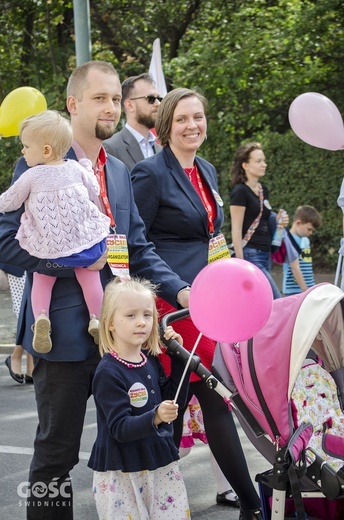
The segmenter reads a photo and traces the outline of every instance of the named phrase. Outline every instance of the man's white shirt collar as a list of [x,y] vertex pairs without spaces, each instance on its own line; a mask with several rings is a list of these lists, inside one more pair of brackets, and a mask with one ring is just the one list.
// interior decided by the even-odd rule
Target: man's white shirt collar
[[150,131],[149,130],[148,138],[146,138],[139,132],[132,127],[127,123],[126,122],[125,126],[132,134],[139,144],[145,158],[152,156],[154,153],[153,147],[156,141],[156,138],[154,134]]

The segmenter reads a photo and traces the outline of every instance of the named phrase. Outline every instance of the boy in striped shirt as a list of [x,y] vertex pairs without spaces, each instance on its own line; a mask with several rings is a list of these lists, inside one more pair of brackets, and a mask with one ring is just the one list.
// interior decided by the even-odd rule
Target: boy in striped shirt
[[321,217],[315,208],[307,205],[298,206],[293,218],[293,223],[290,231],[295,241],[301,250],[301,254],[296,250],[288,237],[284,237],[287,254],[286,259],[283,265],[283,280],[282,293],[286,296],[303,292],[315,284],[312,265],[311,248],[309,237],[311,236],[315,229],[319,228],[321,224]]

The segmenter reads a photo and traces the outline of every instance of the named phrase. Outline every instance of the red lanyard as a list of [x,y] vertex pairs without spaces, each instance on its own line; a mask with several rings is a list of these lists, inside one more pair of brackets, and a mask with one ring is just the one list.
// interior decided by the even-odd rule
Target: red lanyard
[[214,221],[213,209],[209,201],[203,186],[202,180],[199,173],[197,166],[195,166],[196,181],[197,181],[198,186],[198,190],[204,206],[207,212],[208,224],[209,233],[212,235],[214,232],[214,226],[213,219]]
[[103,158],[100,154],[97,160],[96,173],[100,188],[100,195],[107,215],[110,219],[110,224],[112,228],[115,228],[115,221],[111,209],[109,201],[107,194],[106,181],[104,168],[106,159],[105,154]]

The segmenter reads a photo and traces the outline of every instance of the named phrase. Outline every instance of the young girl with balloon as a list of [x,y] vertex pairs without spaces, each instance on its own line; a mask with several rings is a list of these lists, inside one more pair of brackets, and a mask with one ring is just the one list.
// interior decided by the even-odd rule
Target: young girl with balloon
[[[173,440],[173,423],[179,414],[179,403],[183,407],[188,391],[188,379],[183,381],[178,399],[176,394],[185,365],[176,355],[171,358],[172,368],[170,378],[166,377],[158,356],[160,352],[155,290],[151,283],[145,280],[116,278],[106,286],[100,322],[100,351],[102,358],[96,370],[92,388],[97,410],[97,420],[98,432],[88,465],[94,470],[93,491],[99,518],[112,520],[117,518],[163,520],[186,520],[191,517],[184,482],[178,466],[179,455]],[[182,345],[182,338],[169,325],[164,332],[165,340],[173,339]]]

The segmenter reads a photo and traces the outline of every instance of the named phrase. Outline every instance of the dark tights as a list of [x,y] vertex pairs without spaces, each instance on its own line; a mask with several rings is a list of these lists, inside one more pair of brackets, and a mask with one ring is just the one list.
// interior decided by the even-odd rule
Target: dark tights
[[[259,508],[261,504],[250,476],[247,465],[233,417],[222,397],[215,390],[210,390],[203,381],[198,381],[190,383],[190,394],[196,396],[200,404],[202,411],[204,420],[204,424],[209,446],[223,473],[226,478],[230,483],[241,502],[243,509],[248,510]],[[179,447],[182,434],[184,409],[179,412],[177,420],[174,421],[174,440],[177,447]]]

